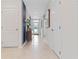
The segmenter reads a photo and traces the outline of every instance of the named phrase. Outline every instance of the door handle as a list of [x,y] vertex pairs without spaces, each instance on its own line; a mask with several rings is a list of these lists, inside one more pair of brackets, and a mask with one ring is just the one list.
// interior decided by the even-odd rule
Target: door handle
[[51,29],[51,31],[54,31],[54,29]]
[[3,29],[3,26],[1,26],[1,29]]
[[18,31],[18,28],[16,28],[16,31]]

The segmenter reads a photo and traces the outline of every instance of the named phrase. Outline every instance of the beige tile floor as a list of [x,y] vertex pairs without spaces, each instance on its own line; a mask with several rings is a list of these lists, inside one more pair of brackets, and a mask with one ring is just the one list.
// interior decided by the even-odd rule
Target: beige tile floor
[[2,48],[1,53],[1,59],[59,59],[57,57],[49,47],[45,42],[46,41],[38,39],[38,36],[33,36],[33,40],[30,42],[26,44],[24,48]]

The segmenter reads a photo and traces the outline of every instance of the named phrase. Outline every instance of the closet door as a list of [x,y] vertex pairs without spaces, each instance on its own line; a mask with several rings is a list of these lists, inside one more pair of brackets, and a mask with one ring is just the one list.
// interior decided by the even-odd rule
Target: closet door
[[61,59],[62,55],[62,37],[61,39],[62,35],[62,31],[61,18],[60,16],[61,12],[60,13],[61,8],[60,5],[60,1],[58,0],[57,2],[56,0],[52,11],[53,14],[51,18],[53,19],[52,22],[51,27],[52,25],[52,31],[53,29],[52,33],[53,31],[54,44],[54,50],[55,52],[59,57]]
[[[57,55],[61,59],[62,58],[62,38],[61,38],[62,37],[62,26],[61,26],[61,18],[60,18],[60,14],[62,14],[60,13],[60,9],[62,9],[60,8],[60,2],[58,0],[52,1],[53,3],[51,3],[51,5],[50,5],[50,9],[52,9],[50,10],[50,28],[49,28],[49,36],[48,36],[49,37],[49,43],[51,48],[53,49],[54,52],[55,52]],[[54,3],[54,4],[53,4]]]
[[18,26],[18,21],[19,23],[18,19],[19,21],[18,15],[19,17],[18,12],[19,14],[18,10],[18,6],[17,3],[18,5],[18,0],[4,0],[0,1],[2,2],[1,8],[2,8],[1,14],[2,14],[1,18],[2,16],[1,23],[2,23],[1,26],[2,26],[1,33],[2,37],[1,35],[2,39],[1,37],[2,43],[2,47],[13,47],[18,46],[19,39],[19,35],[18,31],[19,33],[18,29],[19,31]]

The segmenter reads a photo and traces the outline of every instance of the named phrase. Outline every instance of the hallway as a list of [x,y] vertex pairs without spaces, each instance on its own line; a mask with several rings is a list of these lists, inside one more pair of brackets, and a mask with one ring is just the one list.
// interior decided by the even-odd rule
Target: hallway
[[[38,35],[34,35],[32,36],[33,40],[25,45],[24,48],[2,48],[2,52],[1,50],[2,54],[0,55],[2,55],[2,59],[59,59],[57,57],[51,49],[50,49],[45,40],[40,39]],[[41,40],[42,40],[42,41],[41,42]],[[4,58],[4,56],[5,56],[5,57]]]

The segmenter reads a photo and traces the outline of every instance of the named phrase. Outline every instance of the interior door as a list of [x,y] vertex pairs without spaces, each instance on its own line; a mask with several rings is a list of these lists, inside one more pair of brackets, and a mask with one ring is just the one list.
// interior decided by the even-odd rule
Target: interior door
[[2,19],[1,24],[2,22],[1,27],[2,25],[1,33],[2,37],[1,35],[2,39],[1,37],[2,43],[2,47],[13,47],[18,46],[19,40],[18,42],[19,38],[19,34],[17,33],[19,33],[18,29],[19,31],[18,26],[18,24],[19,20],[18,22],[19,18],[18,15],[19,17],[18,12],[18,4],[17,6],[18,0],[2,0],[1,3],[2,1],[1,9],[2,7],[1,15],[2,13],[1,17],[2,17],[1,21]]
[[[61,7],[60,9],[59,1],[54,1],[54,4],[53,9],[51,9],[50,24],[50,29],[49,30],[50,34],[49,35],[51,44],[50,42],[50,45],[51,47],[54,51],[59,57],[61,59],[62,55],[61,56],[62,52],[62,37],[61,39],[62,35],[62,28],[60,14],[61,14],[60,11]],[[52,5],[51,6],[52,8]]]
[[50,23],[52,23],[49,29],[48,30],[49,36],[48,34],[49,39],[47,40],[49,40],[49,44],[50,46],[59,57],[60,58],[61,58],[62,48],[62,37],[61,39],[62,34],[61,29],[61,25],[57,22],[55,23],[54,19],[53,22]]

